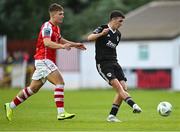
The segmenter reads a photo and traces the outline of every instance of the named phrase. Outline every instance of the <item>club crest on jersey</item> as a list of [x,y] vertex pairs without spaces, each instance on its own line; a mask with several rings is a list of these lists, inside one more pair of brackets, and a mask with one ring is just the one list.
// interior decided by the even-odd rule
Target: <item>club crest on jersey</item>
[[110,77],[113,75],[111,73],[107,73],[107,76]]

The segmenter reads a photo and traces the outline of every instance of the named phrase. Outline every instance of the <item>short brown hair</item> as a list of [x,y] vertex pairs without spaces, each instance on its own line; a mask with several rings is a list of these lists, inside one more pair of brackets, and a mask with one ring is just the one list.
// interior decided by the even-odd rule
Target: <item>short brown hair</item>
[[50,5],[49,8],[49,12],[59,11],[63,11],[63,7],[60,5],[56,3],[54,3]]
[[110,20],[112,20],[112,18],[120,17],[125,18],[124,14],[120,11],[119,10],[115,10],[111,12],[110,16]]

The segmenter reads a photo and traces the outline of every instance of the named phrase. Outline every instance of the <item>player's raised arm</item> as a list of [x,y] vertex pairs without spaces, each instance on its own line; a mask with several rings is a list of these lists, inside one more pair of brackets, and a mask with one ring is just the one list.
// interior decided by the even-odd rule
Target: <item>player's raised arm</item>
[[[88,36],[87,39],[89,41],[94,41],[98,38],[102,36],[107,34],[109,32],[109,28],[106,28],[102,30],[102,32],[99,31],[101,30],[96,29],[93,33]],[[96,30],[97,30],[97,31],[96,32]]]

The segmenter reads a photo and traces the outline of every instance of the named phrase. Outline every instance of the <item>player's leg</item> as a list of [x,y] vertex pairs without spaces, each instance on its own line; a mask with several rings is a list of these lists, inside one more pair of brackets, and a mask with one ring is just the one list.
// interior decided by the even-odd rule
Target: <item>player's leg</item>
[[[116,93],[116,94],[114,98],[111,110],[109,114],[110,115],[114,115],[115,117],[118,112],[123,101],[123,98],[119,95],[121,94]],[[125,82],[124,84],[125,81],[122,81],[122,84],[120,85],[122,85],[125,91],[127,91],[127,87]],[[119,82],[121,83],[121,81]]]
[[9,121],[11,121],[12,120],[13,110],[14,109],[19,105],[22,103],[32,95],[36,93],[41,87],[43,84],[41,80],[32,80],[31,84],[29,84],[31,85],[21,90],[16,96],[10,103],[5,103],[6,116]]
[[[113,71],[113,67],[112,63],[108,64],[97,64],[96,67],[98,72],[104,80],[108,82],[111,86],[110,81],[111,80],[114,78],[115,78],[114,72]],[[118,111],[123,99],[122,98],[119,94],[120,93],[116,93],[115,97],[114,98],[112,106],[109,114],[107,118],[107,121],[112,122],[120,122],[120,121],[116,116],[116,115],[118,112]]]
[[[142,111],[140,107],[136,104],[134,104],[133,107],[133,113],[140,113]],[[127,92],[127,88],[128,90],[126,82],[123,80],[121,80],[120,83],[125,91]],[[128,101],[127,99],[126,101]]]
[[140,113],[142,111],[140,107],[136,104],[130,96],[124,89],[121,84],[117,79],[112,79],[110,82],[113,87],[116,91],[118,94],[119,92],[119,94],[127,104],[133,108],[133,112],[136,113]]
[[[117,114],[122,103],[123,99],[120,95],[121,94],[116,93],[116,94],[114,98],[111,110],[109,114],[110,115],[112,115],[116,116],[116,114]],[[122,85],[124,90],[127,91],[127,86],[125,81],[123,80],[124,81],[120,81],[121,85]]]
[[118,112],[123,100],[121,96],[117,93],[114,98],[111,110],[108,117],[107,116],[107,121],[112,122],[121,122],[116,116]]
[[123,88],[126,92],[128,91],[127,84],[124,80],[120,80],[122,81],[119,81]]
[[[124,101],[128,104],[133,108],[133,113],[140,113],[142,111],[140,107],[136,104],[135,103],[131,97],[130,96],[128,92],[127,91],[128,87],[127,89],[127,83],[126,82],[127,80],[123,71],[121,67],[117,62],[114,66],[115,74],[115,75],[117,78],[120,84],[121,87],[122,85],[123,90],[122,88],[122,92],[126,93],[128,96],[129,97],[124,98]],[[118,85],[119,87],[119,84]]]
[[69,119],[74,117],[75,115],[76,114],[71,114],[66,112],[64,109],[64,81],[62,76],[60,72],[58,71],[60,70],[56,70],[52,72],[47,76],[47,80],[56,86],[55,90],[54,91],[54,98],[56,105],[58,114],[57,117],[58,120]]

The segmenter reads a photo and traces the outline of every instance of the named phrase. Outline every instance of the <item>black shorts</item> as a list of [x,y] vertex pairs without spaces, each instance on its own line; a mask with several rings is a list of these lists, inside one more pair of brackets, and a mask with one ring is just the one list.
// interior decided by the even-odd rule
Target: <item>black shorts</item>
[[111,80],[116,78],[117,79],[120,81],[125,80],[123,81],[127,81],[127,80],[121,67],[118,63],[113,62],[109,62],[107,63],[102,63],[96,64],[96,69],[97,67],[98,72],[102,77],[102,78],[110,84],[110,82]]

